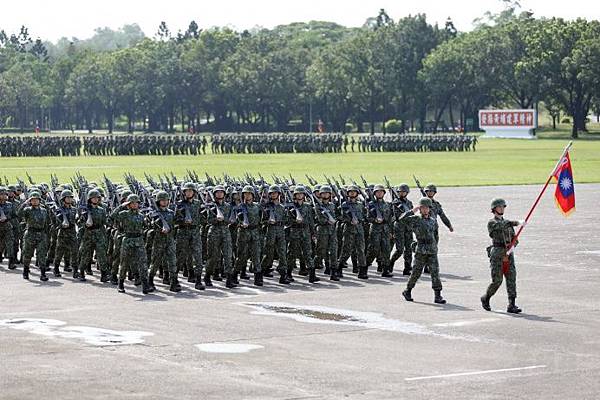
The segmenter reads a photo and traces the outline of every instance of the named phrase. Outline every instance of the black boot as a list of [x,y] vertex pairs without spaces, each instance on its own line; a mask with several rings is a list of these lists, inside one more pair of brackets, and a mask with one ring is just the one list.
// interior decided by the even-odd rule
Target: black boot
[[58,266],[54,266],[54,267],[53,271],[54,277],[58,278],[62,277],[61,276],[60,270]]
[[[174,292],[180,292],[182,289],[178,281],[178,279],[177,275],[175,275],[171,277],[169,291]],[[198,276],[198,278],[195,284],[196,289],[198,289],[198,285],[202,286],[203,288],[201,281]],[[166,274],[166,271],[163,273]]]
[[411,289],[406,288],[402,293],[402,294],[406,301],[412,302],[413,300],[412,296],[411,295]]
[[430,272],[429,266],[425,266],[423,272],[424,273],[429,274]]
[[303,276],[308,276],[309,274],[309,272],[304,265],[304,267],[301,266],[299,270],[298,275]]
[[485,294],[480,298],[483,309],[487,311],[491,311],[490,302],[490,298]]
[[148,279],[148,288],[155,292],[156,288],[154,284],[154,276],[150,276]]
[[135,286],[139,286],[142,285],[142,281],[140,276],[137,274],[135,274],[134,277],[134,284]]
[[287,279],[287,273],[283,274],[280,274],[280,275],[279,283],[281,284],[288,285],[292,282]]
[[40,280],[40,281],[44,281],[42,282],[48,281],[48,278],[46,274],[46,270],[44,266],[41,266],[40,271],[41,269]]
[[446,304],[446,300],[444,299],[443,298],[441,294],[441,290],[435,290],[434,293],[435,293],[434,298],[434,302],[438,304]]
[[255,272],[254,275],[254,285],[257,286],[263,286],[263,278],[262,273],[258,272]]
[[340,279],[344,277],[343,274],[343,264],[338,264],[337,275],[339,279],[340,277]]
[[294,280],[292,273],[292,269],[288,269],[287,273],[286,278],[290,283],[295,282],[295,278]]
[[111,274],[110,280],[111,284],[116,285],[118,284],[118,279],[116,274]]
[[265,269],[263,273],[263,277],[267,277],[272,278],[273,276],[273,270],[271,269]]
[[338,275],[338,271],[334,269],[332,269],[330,275],[330,280],[333,281],[339,281],[340,279]]
[[213,280],[218,281],[222,281],[223,279],[223,278],[220,271],[217,271],[213,274],[212,278]]
[[406,276],[410,276],[412,271],[412,268],[410,267],[405,267],[403,271],[403,275]]
[[79,273],[77,267],[74,267],[73,270],[73,276],[72,274],[73,279],[79,279]]
[[225,286],[230,289],[235,288],[236,286],[236,285],[233,281],[233,274],[228,274],[226,280],[226,282]]
[[359,267],[357,265],[353,265],[352,272],[357,274],[358,272],[359,274]]
[[124,283],[124,279],[119,279],[118,282],[118,292],[123,293],[125,293]]
[[514,297],[509,297],[509,304],[507,308],[507,312],[509,313],[513,313],[517,314],[522,312],[522,311],[515,303],[516,298]]
[[190,269],[188,272],[188,282],[193,283],[197,282],[196,281],[196,278],[195,273],[193,269]]
[[309,283],[315,283],[320,281],[320,277],[319,279],[316,275],[316,271],[315,268],[311,268],[309,272]]
[[13,270],[16,269],[16,260],[14,259],[10,259],[9,261],[8,268],[9,270]]
[[102,270],[101,273],[100,281],[103,283],[105,283],[109,281],[110,279],[110,275],[109,271],[105,270]]
[[240,279],[249,280],[250,278],[246,271],[246,267],[244,267],[241,272],[239,276]]
[[64,268],[63,266],[63,271],[66,272],[72,272],[73,270],[70,265],[71,264],[65,263]]
[[81,267],[79,273],[79,275],[78,280],[82,282],[86,281],[85,275],[86,273],[85,268]]
[[143,294],[148,294],[154,291],[154,289],[150,287],[148,282],[147,277],[146,279],[142,279],[142,290]]
[[390,270],[389,266],[385,267],[384,266],[381,276],[385,278],[389,278],[393,277],[393,275]]
[[166,269],[163,273],[162,281],[165,285],[170,283],[171,279],[170,280],[170,275],[169,271],[166,271]]
[[30,273],[29,265],[25,265],[23,271],[23,279],[28,280],[29,280],[29,271]]
[[364,266],[366,267],[360,267],[359,270],[358,278],[360,279],[364,279],[364,280],[368,279],[368,275],[367,270],[368,272],[368,267]]
[[213,286],[210,275],[207,272],[204,277],[204,283],[206,287],[211,287]]

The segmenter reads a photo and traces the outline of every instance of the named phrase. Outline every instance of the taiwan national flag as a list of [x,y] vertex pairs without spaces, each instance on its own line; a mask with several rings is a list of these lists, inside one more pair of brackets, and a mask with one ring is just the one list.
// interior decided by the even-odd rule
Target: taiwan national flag
[[557,184],[555,192],[555,199],[557,205],[563,214],[568,215],[575,211],[575,197],[573,175],[568,151],[567,151],[554,172],[553,176],[557,179]]

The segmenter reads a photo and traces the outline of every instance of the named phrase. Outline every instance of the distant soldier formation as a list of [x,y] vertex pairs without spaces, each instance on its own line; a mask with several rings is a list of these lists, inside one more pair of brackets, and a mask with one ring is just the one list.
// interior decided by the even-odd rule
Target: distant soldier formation
[[[35,184],[28,174],[28,185],[22,180],[0,187],[0,261],[7,260],[9,271],[21,265],[23,278],[29,281],[33,266],[33,255],[42,282],[69,272],[74,280],[84,281],[98,272],[100,282],[115,285],[119,292],[125,292],[126,280],[141,288],[144,295],[156,291],[160,282],[171,292],[181,292],[180,276],[193,283],[196,290],[203,290],[223,281],[226,288],[233,289],[243,280],[252,280],[255,286],[263,286],[265,278],[273,278],[276,270],[278,284],[290,285],[302,276],[313,285],[325,277],[334,282],[344,279],[348,267],[358,279],[366,280],[376,272],[382,278],[392,278],[397,260],[403,258],[401,273],[409,277],[403,295],[407,301],[413,301],[412,291],[423,272],[430,274],[435,303],[444,304],[438,256],[439,231],[438,218],[452,233],[455,229],[436,198],[437,187],[431,183],[424,187],[414,178],[422,196],[415,207],[409,198],[410,186],[405,183],[393,187],[385,177],[384,184],[369,184],[363,177],[361,183],[326,176],[321,184],[308,175],[306,184],[299,183],[291,176],[284,178],[273,175],[270,183],[260,176],[231,177],[225,174],[220,178],[189,171],[181,180],[171,173],[154,177],[146,174],[144,183],[127,173],[121,183],[113,182],[105,176],[101,184],[89,181],[79,173],[63,184],[53,175],[50,183]],[[514,234],[513,228],[520,222],[502,220],[506,201],[497,198],[490,206],[495,216],[488,224],[492,245],[491,259],[492,283],[481,300],[483,309],[490,310],[489,301],[502,282],[501,261],[504,247]],[[516,291],[514,258],[508,271],[509,313],[522,311],[515,305]],[[373,263],[377,263],[370,276],[369,269]]]
[[23,136],[0,137],[0,156],[7,157],[70,156],[89,155],[94,156],[147,155],[204,155],[209,151],[215,154],[331,153],[354,152],[416,152],[449,151],[476,151],[477,136],[457,134],[423,134],[352,135],[330,134],[285,134],[281,133],[239,134],[229,134],[201,135],[133,135],[71,136],[60,137],[46,136],[39,137]]

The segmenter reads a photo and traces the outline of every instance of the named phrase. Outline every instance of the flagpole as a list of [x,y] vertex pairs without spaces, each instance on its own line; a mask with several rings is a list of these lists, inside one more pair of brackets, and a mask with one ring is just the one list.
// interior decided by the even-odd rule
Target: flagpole
[[516,234],[513,238],[507,250],[507,255],[510,255],[513,251],[516,243],[527,222],[528,222],[533,212],[534,211],[546,190],[550,182],[561,162],[565,155],[571,147],[573,143],[571,140],[564,149],[561,155],[542,189],[532,206],[527,215],[525,219],[525,223],[520,226]]

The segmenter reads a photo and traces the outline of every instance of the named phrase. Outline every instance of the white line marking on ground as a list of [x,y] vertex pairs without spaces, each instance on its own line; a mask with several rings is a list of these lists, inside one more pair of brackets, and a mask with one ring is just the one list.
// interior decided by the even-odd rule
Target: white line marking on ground
[[532,366],[515,368],[500,369],[492,370],[477,371],[461,373],[448,374],[442,375],[428,376],[408,378],[405,378],[405,381],[414,381],[432,379],[439,379],[456,377],[465,376],[479,375],[495,373],[508,372],[516,371],[537,369],[542,368],[546,368],[546,365],[536,365]]

